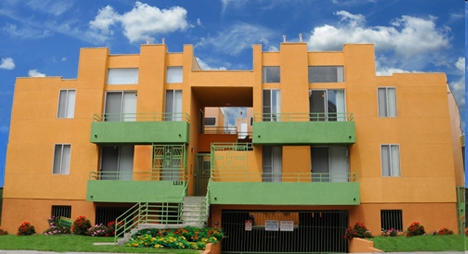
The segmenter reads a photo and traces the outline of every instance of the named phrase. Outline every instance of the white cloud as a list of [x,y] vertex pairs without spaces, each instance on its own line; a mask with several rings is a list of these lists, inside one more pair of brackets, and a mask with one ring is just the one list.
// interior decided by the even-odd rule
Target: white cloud
[[18,28],[17,25],[13,24],[6,24],[1,30],[8,33],[9,34],[16,37],[27,38],[44,38],[50,36],[51,34],[49,30],[35,29],[36,28],[26,27]]
[[46,77],[46,75],[37,71],[36,69],[32,69],[34,70],[29,70],[28,72],[28,76],[31,77]]
[[62,57],[61,61],[64,62],[66,62],[67,58],[66,57]]
[[137,1],[133,9],[132,10],[121,15],[114,11],[114,10],[111,6],[107,6],[100,10],[94,20],[90,22],[90,27],[93,32],[99,31],[98,34],[89,33],[90,36],[93,36],[101,40],[105,40],[108,36],[113,34],[113,31],[109,28],[118,22],[122,25],[124,30],[123,33],[128,38],[131,43],[138,41],[142,41],[157,34],[172,32],[179,30],[184,30],[188,27],[188,23],[186,19],[187,14],[187,10],[181,7],[176,6],[169,9],[162,9],[143,3]]
[[70,9],[73,5],[73,1],[67,1],[45,0],[31,0],[26,3],[26,6],[30,7],[30,8],[35,10],[39,10],[45,13],[51,14],[55,16],[58,16]]
[[269,42],[272,38],[276,36],[274,32],[266,27],[258,26],[253,25],[245,23],[239,23],[227,28],[216,36],[203,38],[194,47],[199,47],[212,46],[219,52],[232,55],[237,55],[243,50],[251,48],[253,44],[263,43],[264,45],[268,46]]
[[464,73],[465,71],[465,58],[463,57],[459,57],[455,64],[455,67],[459,70]]
[[229,5],[231,5],[236,8],[238,9],[245,5],[248,1],[246,0],[221,0],[222,6],[222,11],[223,15]]
[[202,71],[203,70],[226,70],[226,67],[221,67],[215,68],[210,66],[205,62],[201,60],[201,59],[197,57],[198,58],[196,58],[199,65]]
[[459,72],[460,76],[458,80],[453,81],[449,83],[449,85],[454,96],[460,109],[463,109],[465,106],[465,58],[463,57],[459,57],[457,61],[456,61],[454,65],[457,69]]
[[201,20],[199,19],[201,18],[197,18],[197,24],[202,27],[203,27],[202,24]]
[[438,29],[434,22],[436,18],[425,19],[409,16],[404,16],[391,22],[389,26],[366,27],[365,22],[365,18],[361,15],[355,15],[345,11],[339,11],[334,14],[340,17],[341,22],[337,26],[325,25],[314,28],[308,42],[308,49],[321,51],[332,50],[341,50],[344,44],[349,43],[371,43],[375,44],[376,51],[393,51],[399,56],[403,56],[409,58],[419,54],[434,53],[450,46],[448,34],[449,28]]
[[4,69],[11,70],[15,68],[15,64],[12,58],[6,57],[8,58],[2,58],[0,62],[0,69]]

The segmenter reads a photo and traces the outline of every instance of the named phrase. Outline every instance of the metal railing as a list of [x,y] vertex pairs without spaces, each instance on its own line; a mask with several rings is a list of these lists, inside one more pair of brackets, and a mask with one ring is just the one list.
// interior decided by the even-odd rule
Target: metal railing
[[313,182],[358,182],[358,172],[338,173],[322,173],[300,172],[267,173],[261,172],[254,172],[246,170],[222,170],[212,169],[211,180],[217,182]]
[[136,121],[139,122],[146,122],[169,121],[180,121],[189,122],[190,118],[187,113],[176,113],[156,112],[151,113],[109,113],[93,114],[93,122],[128,122]]
[[343,121],[350,122],[354,121],[353,113],[335,113],[337,112],[329,113],[321,112],[319,113],[255,113],[253,119],[254,122],[296,122],[319,121]]
[[141,172],[125,171],[90,171],[88,180],[119,180],[142,181],[182,181],[184,182],[188,180],[187,173],[185,169],[181,168],[166,168],[162,169],[154,169],[150,171]]
[[203,132],[203,134],[237,134],[237,127],[235,126],[205,126]]

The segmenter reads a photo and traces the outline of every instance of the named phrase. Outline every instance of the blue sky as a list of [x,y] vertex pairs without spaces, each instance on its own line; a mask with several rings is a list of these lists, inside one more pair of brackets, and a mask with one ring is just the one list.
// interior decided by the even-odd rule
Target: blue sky
[[[1,0],[0,5],[0,175],[4,165],[15,79],[19,77],[36,76],[61,76],[65,78],[76,78],[78,65],[79,49],[83,47],[109,47],[112,54],[139,53],[139,45],[145,43],[148,37],[152,43],[161,43],[163,37],[170,52],[181,52],[184,44],[193,44],[195,53],[203,69],[252,69],[252,44],[262,44],[264,51],[276,51],[286,34],[286,41],[298,41],[300,32],[310,51],[342,50],[344,43],[375,43],[377,75],[388,75],[393,72],[445,72],[460,109],[461,116],[465,116],[465,50],[464,43],[465,33],[464,22],[465,10],[463,1],[457,0],[430,1],[424,0],[314,0],[307,1],[269,0],[169,1],[135,1],[119,0],[109,1],[95,0],[91,1],[71,0],[66,1],[44,0]],[[4,185],[0,176],[0,186]]]

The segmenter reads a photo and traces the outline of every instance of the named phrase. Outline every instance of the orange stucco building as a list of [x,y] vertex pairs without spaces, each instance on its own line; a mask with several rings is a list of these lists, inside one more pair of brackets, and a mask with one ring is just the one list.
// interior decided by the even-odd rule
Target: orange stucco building
[[[30,221],[40,233],[47,228],[47,218],[52,214],[74,218],[83,215],[96,223],[108,223],[137,203],[155,204],[172,212],[154,218],[160,223],[186,223],[189,215],[184,215],[185,197],[202,197],[199,223],[224,229],[229,237],[222,241],[224,251],[250,251],[235,243],[260,242],[258,251],[273,251],[265,238],[290,233],[305,249],[285,250],[279,244],[274,251],[347,251],[347,242],[341,239],[345,228],[361,221],[377,236],[383,227],[404,230],[411,222],[418,221],[430,232],[445,226],[457,232],[462,226],[463,198],[458,193],[458,186],[464,186],[458,110],[443,73],[397,73],[390,76],[376,76],[373,44],[347,45],[339,52],[307,52],[307,43],[282,43],[279,52],[262,52],[261,45],[253,45],[253,70],[200,70],[191,45],[185,45],[182,53],[169,53],[166,45],[141,45],[140,55],[112,55],[107,48],[85,48],[81,50],[77,79],[64,79],[60,77],[18,78],[15,89],[5,173],[1,227],[13,233],[21,222]],[[214,107],[247,107],[250,113],[243,123],[249,135],[230,132],[220,111],[210,111]],[[222,132],[208,133],[205,123],[223,128]]]

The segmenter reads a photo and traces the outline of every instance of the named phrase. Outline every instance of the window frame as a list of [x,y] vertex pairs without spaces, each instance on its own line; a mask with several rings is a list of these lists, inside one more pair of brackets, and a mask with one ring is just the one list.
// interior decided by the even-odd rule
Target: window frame
[[[183,66],[168,66],[166,69],[166,83],[168,84],[179,83],[183,83]],[[180,80],[179,78],[175,79],[171,74],[179,74],[178,72],[180,69]]]
[[[205,121],[204,122],[205,126],[216,126],[217,120],[217,118],[215,117],[205,117]],[[206,121],[208,119],[214,119],[214,123],[212,124],[207,124]]]
[[[106,84],[109,85],[137,85],[139,81],[139,68],[109,68],[107,69]],[[116,81],[118,80],[117,77],[112,77],[110,80],[114,82],[109,82],[109,81],[111,74],[116,75],[116,74],[111,73],[112,71],[113,70],[128,70],[128,72],[132,72],[130,70],[137,73],[132,73],[133,75],[136,74],[136,77],[134,77],[128,82]],[[128,77],[131,74],[127,73],[124,76]],[[125,79],[125,81],[128,81],[130,79]],[[114,80],[115,78],[116,80],[115,82]]]
[[[263,66],[262,69],[262,83],[280,83],[281,81],[281,70],[280,66]],[[278,75],[277,80],[275,76],[271,77],[270,75],[272,75],[268,70],[273,71],[271,70],[276,70],[277,68]]]
[[[378,87],[377,90],[377,101],[378,117],[381,118],[393,118],[397,117],[397,110],[396,87]],[[385,109],[381,109],[381,99],[386,99],[385,100]],[[389,99],[389,95],[388,90],[393,90],[394,97]],[[379,91],[385,89],[384,92],[384,97],[382,98]],[[388,104],[390,100],[393,100],[393,106]],[[381,111],[384,111],[383,114],[381,114]],[[393,110],[393,112],[390,111]]]
[[[398,144],[382,144],[381,143],[380,148],[381,172],[382,176],[383,177],[400,177],[401,175],[401,158],[400,145]],[[388,151],[387,158],[388,156],[389,167],[387,171],[385,168],[384,163],[384,151],[383,147],[388,147]],[[393,152],[392,147],[396,147],[398,148],[397,152],[398,158],[397,168],[396,169],[392,168],[394,167],[392,163],[397,159],[392,157],[392,156],[394,156]],[[398,171],[397,174],[393,174],[397,171],[396,170]],[[387,172],[384,172],[385,169]]]
[[[54,144],[54,150],[52,168],[52,174],[55,175],[68,175],[70,174],[71,162],[71,153],[72,145],[70,144]],[[63,162],[64,148],[65,146],[69,147],[68,151],[68,168],[66,169],[66,173],[62,168],[63,166]],[[56,160],[57,151],[57,147],[60,147],[60,165],[57,172],[56,171],[56,166],[57,158]]]
[[[381,226],[382,230],[387,230],[387,231],[391,229],[397,230],[401,232],[403,231],[403,214],[402,209],[381,209],[380,212],[380,216]],[[395,214],[397,218],[394,220],[387,218],[387,216],[393,216],[389,213],[395,213]],[[389,226],[389,228],[385,228],[385,225],[390,224],[392,224],[393,221],[394,225]],[[388,221],[392,221],[392,222],[388,222]],[[385,219],[384,217],[385,214]],[[395,225],[398,224],[400,225]]]
[[[345,82],[344,67],[343,65],[325,65],[323,66],[308,66],[308,83],[341,83]],[[336,73],[336,81],[330,81],[322,79],[323,80],[312,80],[312,77],[315,77],[311,75],[311,68],[318,68],[316,69],[323,68],[321,69],[328,68],[337,68],[335,69]]]
[[[74,118],[76,99],[76,89],[60,89],[59,92],[57,109],[57,113],[56,117],[59,119],[72,119]],[[72,103],[70,103],[70,92],[73,92],[73,98]],[[67,93],[63,96],[62,97],[62,92],[63,92]],[[65,109],[61,110],[61,104],[63,108]],[[72,110],[70,110],[70,107],[72,107]],[[64,97],[66,98],[61,98]]]
[[[70,205],[52,205],[51,208],[51,216],[62,217],[71,218],[72,206]],[[54,215],[54,211],[58,213],[59,213],[59,215],[55,214]],[[61,211],[59,212],[55,211],[57,210]]]

